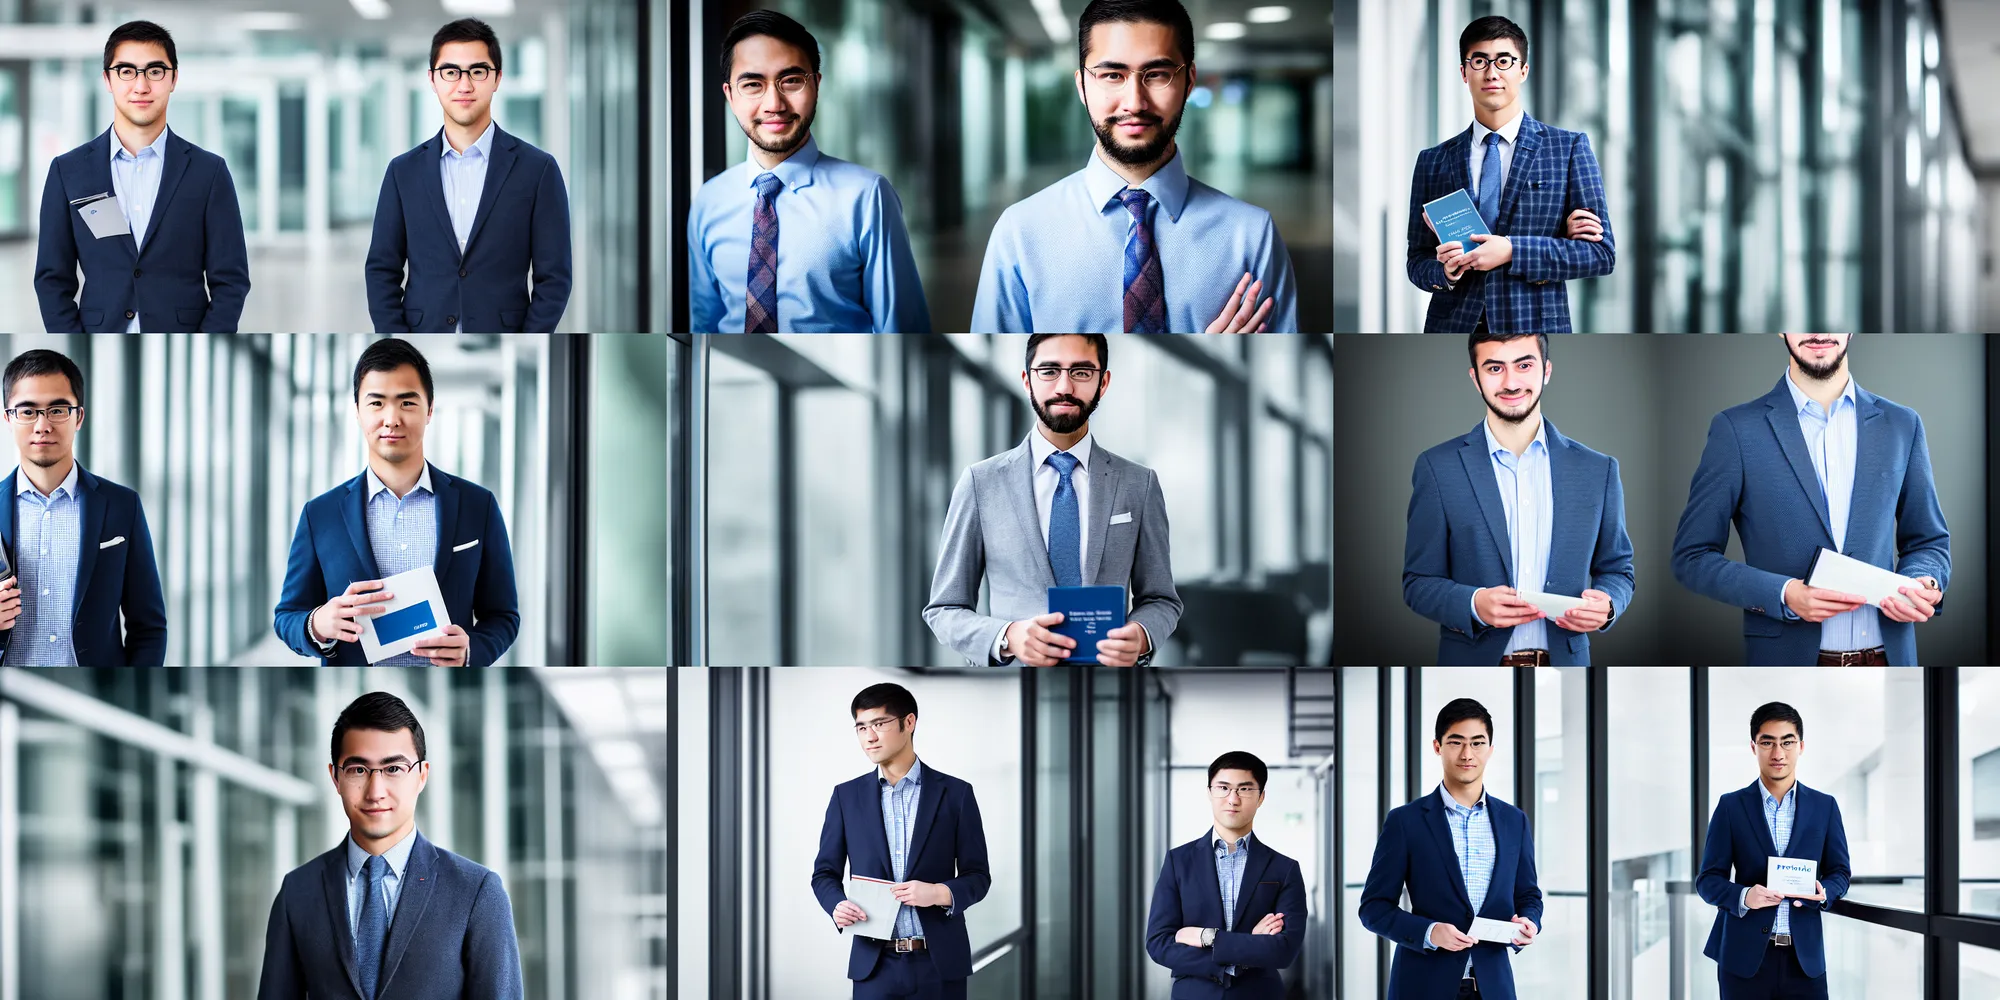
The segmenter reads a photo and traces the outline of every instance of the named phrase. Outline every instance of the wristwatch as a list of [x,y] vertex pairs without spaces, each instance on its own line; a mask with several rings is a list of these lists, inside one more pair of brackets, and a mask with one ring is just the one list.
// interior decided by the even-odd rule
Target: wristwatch
[[1210,927],[1203,929],[1201,937],[1201,947],[1206,949],[1213,947],[1214,940],[1218,932],[1217,928]]

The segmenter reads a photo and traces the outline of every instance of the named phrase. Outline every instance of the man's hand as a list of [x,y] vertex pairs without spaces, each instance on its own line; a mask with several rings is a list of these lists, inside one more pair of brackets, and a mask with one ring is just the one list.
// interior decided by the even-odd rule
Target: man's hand
[[10,577],[0,583],[0,631],[10,630],[14,627],[21,612],[21,593],[18,583],[17,577]]
[[1254,333],[1265,332],[1265,322],[1272,307],[1273,299],[1265,298],[1258,305],[1258,297],[1263,287],[1261,280],[1252,281],[1252,275],[1246,272],[1227,300],[1220,314],[1206,329],[1206,333]]
[[1203,935],[1205,929],[1200,927],[1183,927],[1176,933],[1175,940],[1179,943],[1190,947],[1201,948]]
[[867,919],[864,911],[856,904],[851,901],[844,900],[837,904],[832,913],[833,920],[839,928],[845,928]]
[[1107,637],[1096,644],[1097,658],[1100,665],[1118,667],[1131,667],[1151,648],[1143,628],[1136,623],[1129,622],[1124,625],[1110,630],[1106,633]]
[[441,635],[420,639],[414,644],[412,652],[416,655],[430,659],[433,666],[449,667],[466,665],[469,653],[469,635],[457,624],[446,625]]
[[395,597],[392,593],[382,590],[382,580],[363,580],[351,583],[342,594],[337,595],[314,611],[309,621],[310,630],[317,639],[350,642],[359,642],[361,635],[361,618],[383,614],[384,609],[379,605]]
[[1513,943],[1518,946],[1525,946],[1531,944],[1535,939],[1539,929],[1531,919],[1519,915],[1515,915],[1510,919],[1521,928],[1519,934],[1513,939]]
[[1038,667],[1059,665],[1075,647],[1075,639],[1052,632],[1050,628],[1061,623],[1064,617],[1061,612],[1051,612],[1033,618],[1010,623],[1006,630],[1006,643],[1009,653],[1025,665]]
[[895,884],[891,889],[892,895],[900,902],[915,907],[949,906],[953,900],[949,889],[941,884],[916,881],[909,881]]
[[1599,590],[1585,589],[1580,596],[1586,603],[1555,619],[1554,623],[1560,627],[1577,632],[1594,632],[1604,627],[1610,618],[1612,609],[1609,595]]
[[1513,260],[1511,243],[1507,237],[1488,234],[1475,234],[1470,238],[1479,245],[1471,252],[1469,266],[1474,270],[1491,271],[1509,263]]
[[1919,623],[1929,620],[1936,612],[1935,605],[1942,600],[1942,592],[1927,585],[1899,587],[1897,591],[1913,603],[1908,603],[1892,598],[1886,598],[1881,602],[1880,607],[1884,616],[1898,622]]
[[1807,622],[1818,623],[1842,613],[1854,610],[1867,604],[1866,599],[1860,596],[1827,589],[1810,587],[1801,580],[1793,579],[1786,583],[1784,590],[1784,602],[1799,618]]
[[1432,925],[1429,937],[1431,942],[1440,949],[1454,952],[1464,950],[1478,943],[1477,939],[1459,931],[1449,923],[1437,922]]
[[1455,283],[1468,269],[1471,263],[1471,259],[1461,241],[1449,241],[1438,246],[1436,258],[1444,268],[1447,279]]
[[1572,212],[1565,223],[1563,238],[1596,242],[1602,242],[1604,229],[1601,219],[1589,210],[1580,208]]
[[1793,903],[1794,907],[1802,907],[1804,901],[1823,902],[1827,899],[1822,883],[1815,881],[1815,894],[1810,896],[1801,896],[1793,897]]
[[1265,916],[1255,925],[1250,933],[1254,935],[1275,935],[1283,933],[1284,914],[1278,912],[1274,912]]
[[1508,586],[1477,589],[1474,596],[1474,606],[1480,621],[1493,628],[1513,627],[1546,617],[1540,609],[1518,597],[1515,588]]
[[1782,895],[1760,884],[1749,887],[1743,903],[1749,909],[1760,909],[1778,905],[1782,903],[1784,899]]

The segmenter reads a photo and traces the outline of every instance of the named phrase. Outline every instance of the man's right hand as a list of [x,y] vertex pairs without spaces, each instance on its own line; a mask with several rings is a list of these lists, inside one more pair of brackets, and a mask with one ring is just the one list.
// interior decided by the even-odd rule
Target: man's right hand
[[1469,252],[1461,241],[1450,241],[1438,245],[1436,258],[1444,268],[1447,279],[1454,283],[1469,269],[1472,262]]
[[0,631],[10,630],[14,627],[21,612],[21,594],[16,577],[10,577],[0,583]]
[[1449,923],[1438,922],[1433,924],[1429,934],[1430,941],[1439,949],[1456,952],[1461,951],[1478,943],[1477,939],[1459,931]]
[[1868,604],[1867,600],[1861,596],[1823,588],[1814,588],[1797,579],[1787,581],[1784,590],[1784,599],[1787,606],[1801,619],[1807,622],[1818,623],[1845,612],[1851,611]]
[[1518,597],[1515,588],[1507,586],[1486,588],[1475,591],[1474,606],[1480,620],[1490,627],[1496,628],[1513,627],[1546,617],[1540,609]]
[[1758,909],[1776,906],[1783,902],[1784,898],[1781,894],[1762,885],[1755,885],[1748,888],[1743,904],[1749,909]]
[[1587,209],[1579,208],[1571,213],[1565,221],[1562,238],[1595,242],[1601,242],[1603,238],[1603,224],[1599,217]]
[[1010,622],[1006,630],[1006,643],[1010,653],[1026,666],[1058,666],[1075,649],[1075,640],[1048,630],[1063,621],[1063,613],[1051,612],[1031,619]]
[[1246,272],[1238,282],[1217,318],[1205,329],[1206,333],[1257,333],[1266,331],[1266,320],[1271,310],[1273,299],[1265,298],[1258,304],[1263,285],[1261,280],[1252,281],[1252,275]]
[[833,921],[842,929],[867,919],[863,910],[856,904],[851,901],[844,900],[837,904],[832,913]]
[[319,638],[347,642],[359,642],[361,635],[360,618],[382,614],[385,610],[380,604],[394,598],[394,594],[382,590],[382,582],[378,580],[364,580],[351,583],[342,594],[336,596],[314,611],[310,622],[312,634]]
[[1250,933],[1254,935],[1275,935],[1283,933],[1284,916],[1280,911],[1268,914],[1255,925]]

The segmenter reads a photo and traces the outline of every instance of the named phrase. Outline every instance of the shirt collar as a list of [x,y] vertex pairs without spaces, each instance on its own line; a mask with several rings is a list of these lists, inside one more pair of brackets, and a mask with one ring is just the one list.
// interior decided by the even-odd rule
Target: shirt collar
[[[1497,456],[1500,452],[1507,452],[1506,448],[1498,442],[1493,433],[1489,422],[1482,418],[1481,427],[1485,437],[1489,457]],[[1527,451],[1532,451],[1539,444],[1545,454],[1548,448],[1547,441],[1547,424],[1545,419],[1540,422],[1535,439],[1531,442]]]
[[810,183],[813,169],[821,157],[815,139],[808,134],[806,142],[791,155],[768,171],[755,159],[753,146],[752,151],[746,154],[748,185],[754,188],[757,178],[768,172],[777,176],[787,191],[806,186]]
[[1498,130],[1490,129],[1476,119],[1474,120],[1472,140],[1475,146],[1484,144],[1486,135],[1497,131],[1502,137],[1508,147],[1514,146],[1525,118],[1525,111],[1517,111],[1515,116]]
[[489,159],[496,129],[494,123],[490,122],[479,138],[462,153],[453,149],[449,141],[441,142],[442,149],[441,158],[470,158],[476,150],[481,159]]
[[[1783,801],[1772,796],[1767,787],[1760,779],[1757,783],[1762,800],[1767,807],[1774,804],[1779,806],[1783,806]],[[1786,798],[1796,801],[1796,793],[1800,784],[1795,780],[1785,794]]]
[[[417,831],[413,828],[409,834],[382,855],[393,873],[400,881],[417,837]],[[350,833],[346,843],[346,857],[348,873],[350,879],[360,874],[368,856],[367,852],[358,846]]]
[[[906,774],[903,780],[896,785],[900,788],[904,784],[915,786],[922,786],[922,767],[920,759],[913,759],[912,767]],[[878,767],[878,784],[886,788],[889,784],[887,779]]]
[[1437,792],[1446,809],[1464,813],[1474,812],[1487,806],[1487,794],[1482,785],[1481,795],[1472,807],[1460,805],[1456,799],[1447,791],[1441,782]]
[[[52,500],[57,493],[65,494],[72,499],[76,499],[80,468],[80,462],[73,462],[71,470],[55,491],[47,496]],[[17,485],[17,496],[31,493],[40,494],[30,478],[18,467],[15,474]]]
[[[1212,826],[1210,840],[1211,846],[1220,853],[1226,854],[1230,853],[1224,840]],[[1254,835],[1247,831],[1239,841],[1236,854],[1242,853],[1251,843]]]
[[[1034,469],[1039,470],[1047,461],[1048,457],[1058,450],[1038,428],[1030,433],[1031,447],[1031,456],[1034,461]],[[1093,447],[1093,432],[1086,432],[1083,438],[1069,449],[1068,453],[1078,460],[1078,470],[1088,473]]]
[[[371,467],[366,471],[367,492],[367,501],[372,502],[376,495],[388,489],[386,485],[376,474]],[[412,492],[420,490],[434,495],[427,461]]]
[[149,150],[163,161],[166,143],[171,130],[163,125],[161,132],[152,143],[140,150],[138,154],[133,154],[126,151],[114,128],[110,131],[110,160],[115,162],[122,158],[135,162]]
[[[1817,401],[1807,396],[1792,378],[1790,367],[1788,365],[1782,380],[1789,390],[1797,412],[1807,412],[1809,407],[1815,405]],[[1834,409],[1838,409],[1843,401],[1851,407],[1856,405],[1856,383],[1850,373],[1842,393],[1835,401]]]
[[1083,182],[1092,204],[1102,213],[1108,209],[1126,187],[1135,187],[1145,190],[1156,200],[1171,220],[1178,221],[1186,204],[1190,182],[1178,147],[1169,161],[1138,185],[1131,185],[1105,162],[1101,150],[1093,148],[1085,168]]

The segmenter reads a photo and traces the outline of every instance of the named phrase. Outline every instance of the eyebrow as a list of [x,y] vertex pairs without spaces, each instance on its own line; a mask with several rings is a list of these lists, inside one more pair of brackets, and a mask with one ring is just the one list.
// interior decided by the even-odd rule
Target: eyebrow
[[1517,364],[1521,362],[1537,358],[1537,355],[1523,355],[1508,361],[1504,361],[1498,358],[1491,358],[1487,359],[1486,364]]
[[433,68],[440,69],[448,68],[459,69],[477,68],[480,67],[493,68],[492,63],[482,60],[466,66],[461,66],[455,63],[442,63]]
[[363,765],[382,766],[398,762],[408,764],[413,762],[405,755],[397,754],[375,761],[371,761],[358,755],[351,755],[341,760],[341,766],[358,763]]
[[[1092,68],[1114,70],[1130,70],[1132,67],[1125,63],[1109,60],[1101,60],[1092,64]],[[1160,56],[1141,64],[1139,68],[1143,69],[1156,67],[1163,68],[1177,65],[1170,57]]]
[[[780,77],[791,75],[805,75],[809,72],[805,67],[794,64],[779,70],[773,75]],[[744,71],[736,75],[734,79],[739,81],[749,79],[765,79],[767,75],[753,71]]]
[[[410,390],[396,394],[395,399],[404,399],[421,398],[421,393],[414,390]],[[376,399],[390,398],[385,394],[377,391],[371,391],[363,394],[365,398]]]
[[884,715],[879,717],[867,718],[856,718],[855,723],[858,726],[865,724],[882,721],[887,721],[896,719],[898,717],[891,715]]
[[53,405],[67,405],[74,406],[78,405],[66,397],[57,397],[45,403],[30,399],[17,400],[7,405],[11,408],[44,406]]

